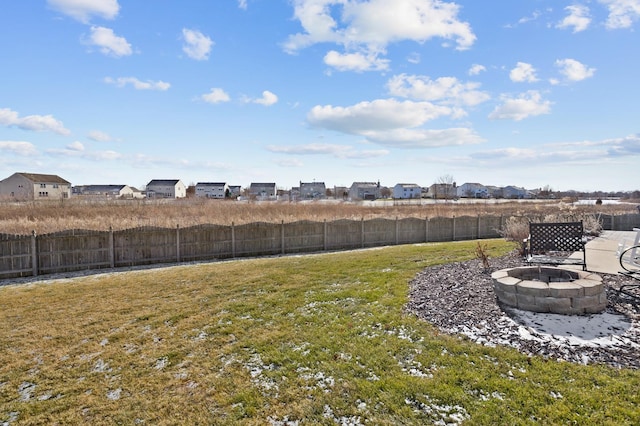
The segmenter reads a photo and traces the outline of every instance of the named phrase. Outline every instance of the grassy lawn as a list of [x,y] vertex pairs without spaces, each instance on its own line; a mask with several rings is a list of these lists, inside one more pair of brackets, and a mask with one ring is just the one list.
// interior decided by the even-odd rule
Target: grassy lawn
[[[371,424],[380,425],[448,423],[483,424],[640,424],[640,371],[576,365],[527,357],[512,349],[481,347],[462,338],[443,335],[427,323],[403,312],[410,280],[417,272],[431,265],[475,258],[476,241],[398,246],[370,250],[292,257],[242,260],[84,277],[71,280],[0,287],[0,424],[246,424],[250,425],[343,424]],[[513,249],[504,240],[487,240],[487,247],[494,257]]]

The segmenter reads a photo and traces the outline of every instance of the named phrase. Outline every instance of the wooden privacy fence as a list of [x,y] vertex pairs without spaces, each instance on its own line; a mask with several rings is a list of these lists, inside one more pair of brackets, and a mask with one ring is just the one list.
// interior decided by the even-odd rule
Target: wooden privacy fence
[[246,257],[345,250],[390,245],[480,239],[498,237],[504,218],[497,216],[451,218],[424,218],[340,220],[319,222],[303,221],[288,223],[269,223],[261,222],[239,225],[200,225],[182,228],[143,227],[118,231],[71,230],[41,235],[16,235],[0,234],[0,279],[94,269]]
[[[261,222],[239,225],[200,225],[182,228],[143,227],[118,231],[69,230],[50,234],[14,235],[0,234],[0,279],[94,269],[122,267],[164,263],[174,263],[244,257],[346,250],[389,245],[498,238],[506,218],[499,216],[464,216],[456,218],[424,218],[340,220],[319,222],[307,221],[272,223]],[[616,230],[629,230],[640,227],[640,214],[627,214],[614,216],[602,215],[598,217],[603,229]]]

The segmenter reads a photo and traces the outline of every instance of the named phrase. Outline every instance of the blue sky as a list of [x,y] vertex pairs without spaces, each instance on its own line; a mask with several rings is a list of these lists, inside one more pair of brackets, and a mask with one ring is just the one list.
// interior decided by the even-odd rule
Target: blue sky
[[640,189],[640,83],[640,0],[548,1],[544,0],[448,1],[420,0],[157,0],[5,0],[0,15],[0,180],[18,171],[60,175],[74,184],[125,184],[142,187],[152,179],[181,179],[185,184],[214,181],[249,187],[251,182],[273,182],[285,189],[303,182],[322,181],[328,186],[348,186],[355,181],[380,181],[384,186],[414,182],[424,187],[450,176],[459,184],[470,182],[501,186],[514,185],[531,189],[548,186],[555,190],[611,191]]

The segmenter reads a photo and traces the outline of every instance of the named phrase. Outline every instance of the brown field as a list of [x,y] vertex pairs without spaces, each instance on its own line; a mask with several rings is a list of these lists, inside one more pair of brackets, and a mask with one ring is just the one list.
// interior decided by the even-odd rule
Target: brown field
[[0,233],[11,234],[29,234],[33,231],[41,234],[73,229],[107,230],[111,227],[118,230],[147,226],[168,227],[184,227],[202,224],[241,224],[254,222],[287,223],[304,220],[316,221],[344,219],[400,218],[411,217],[427,218],[438,217],[493,215],[518,216],[565,214],[580,215],[592,213],[614,214],[637,213],[636,204],[632,203],[593,205],[580,205],[564,201],[551,200],[495,202],[491,201],[478,201],[474,202],[454,201],[423,202],[423,204],[396,201],[355,203],[322,201],[298,203],[278,202],[247,202],[192,199],[164,201],[135,200],[91,201],[73,199],[61,201],[12,203],[0,202]]

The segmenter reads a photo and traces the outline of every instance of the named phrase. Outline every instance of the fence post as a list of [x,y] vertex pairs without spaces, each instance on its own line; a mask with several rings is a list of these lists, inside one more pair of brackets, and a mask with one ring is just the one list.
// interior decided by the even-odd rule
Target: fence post
[[32,275],[37,277],[38,273],[38,255],[37,250],[36,231],[34,230],[32,231],[31,242],[32,264]]
[[395,244],[398,245],[399,243],[399,227],[398,216],[396,216],[395,221]]
[[365,230],[364,221],[364,217],[361,217],[361,247],[364,248],[365,246]]
[[235,231],[235,227],[234,222],[232,222],[231,226],[231,230],[232,248],[232,257],[235,258],[236,256],[236,248]]
[[327,251],[328,244],[327,241],[327,236],[328,228],[326,219],[324,219],[323,228],[323,247],[324,251]]
[[179,224],[177,224],[176,229],[176,259],[178,263],[181,261],[180,244],[180,228]]
[[452,241],[455,241],[456,235],[456,219],[455,214],[452,219]]
[[110,267],[113,268],[115,267],[115,249],[114,238],[114,234],[112,226],[110,226],[109,229],[109,251]]
[[480,234],[481,228],[481,217],[478,213],[477,220],[477,226],[476,239],[480,239],[481,238]]
[[429,242],[429,219],[427,215],[425,218],[425,243],[428,242]]
[[284,220],[282,220],[281,223],[281,254],[284,255],[285,253],[285,227]]

